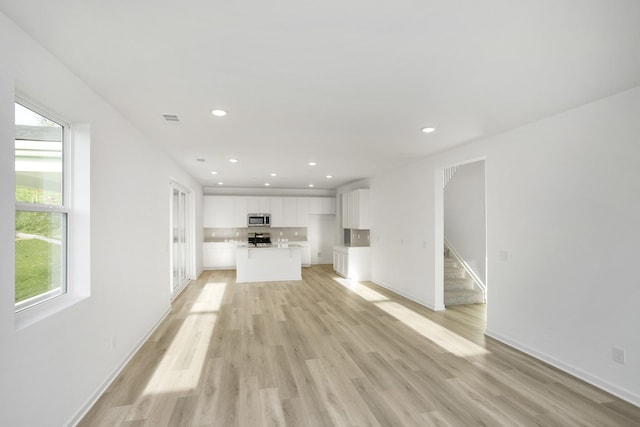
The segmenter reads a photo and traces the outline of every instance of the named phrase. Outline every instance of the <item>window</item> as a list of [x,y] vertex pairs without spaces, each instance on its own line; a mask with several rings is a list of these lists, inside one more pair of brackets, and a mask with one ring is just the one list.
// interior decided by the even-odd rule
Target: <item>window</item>
[[66,293],[67,287],[68,198],[67,147],[68,127],[46,115],[40,113],[18,100],[15,105],[15,167],[16,187],[15,198],[16,202],[15,225],[15,311],[21,311]]

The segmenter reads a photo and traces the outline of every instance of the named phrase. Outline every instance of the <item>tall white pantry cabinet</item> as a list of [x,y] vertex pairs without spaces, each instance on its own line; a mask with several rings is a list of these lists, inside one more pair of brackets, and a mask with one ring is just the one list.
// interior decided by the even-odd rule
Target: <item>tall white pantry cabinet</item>
[[370,194],[368,189],[359,189],[343,194],[342,197],[342,222],[343,228],[350,229],[371,229],[370,200]]
[[[333,265],[334,271],[343,277],[357,281],[370,280],[371,271],[370,252],[370,247],[355,247],[335,246],[333,253]],[[367,230],[371,228],[370,200],[370,193],[368,189],[360,189],[342,194],[342,223],[343,229],[350,229]]]

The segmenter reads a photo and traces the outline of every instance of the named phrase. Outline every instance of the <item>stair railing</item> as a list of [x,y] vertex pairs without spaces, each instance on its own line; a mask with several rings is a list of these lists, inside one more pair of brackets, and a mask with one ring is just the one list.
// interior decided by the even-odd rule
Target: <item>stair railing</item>
[[444,238],[445,250],[449,251],[449,252],[463,268],[468,275],[473,281],[476,286],[483,292],[483,299],[486,304],[487,298],[487,286],[466,262],[453,246],[451,244],[445,236]]
[[446,188],[447,185],[455,174],[460,166],[456,164],[456,166],[449,167],[444,169],[443,178],[443,188]]

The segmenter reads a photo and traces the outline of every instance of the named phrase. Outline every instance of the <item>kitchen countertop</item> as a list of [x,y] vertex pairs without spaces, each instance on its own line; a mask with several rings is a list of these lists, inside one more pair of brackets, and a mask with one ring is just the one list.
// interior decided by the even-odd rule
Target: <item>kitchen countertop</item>
[[272,246],[257,246],[245,244],[238,245],[238,248],[259,249],[279,249],[296,248],[300,248],[304,246],[299,244],[294,243],[290,243],[286,245],[280,244],[281,245],[275,244],[270,245]]

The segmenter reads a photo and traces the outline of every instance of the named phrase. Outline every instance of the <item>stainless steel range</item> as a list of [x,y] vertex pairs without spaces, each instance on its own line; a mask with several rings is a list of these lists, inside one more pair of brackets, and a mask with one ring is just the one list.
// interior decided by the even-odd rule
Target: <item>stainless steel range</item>
[[248,244],[257,247],[268,247],[272,246],[270,237],[270,233],[253,233],[253,236],[249,235],[248,238]]

